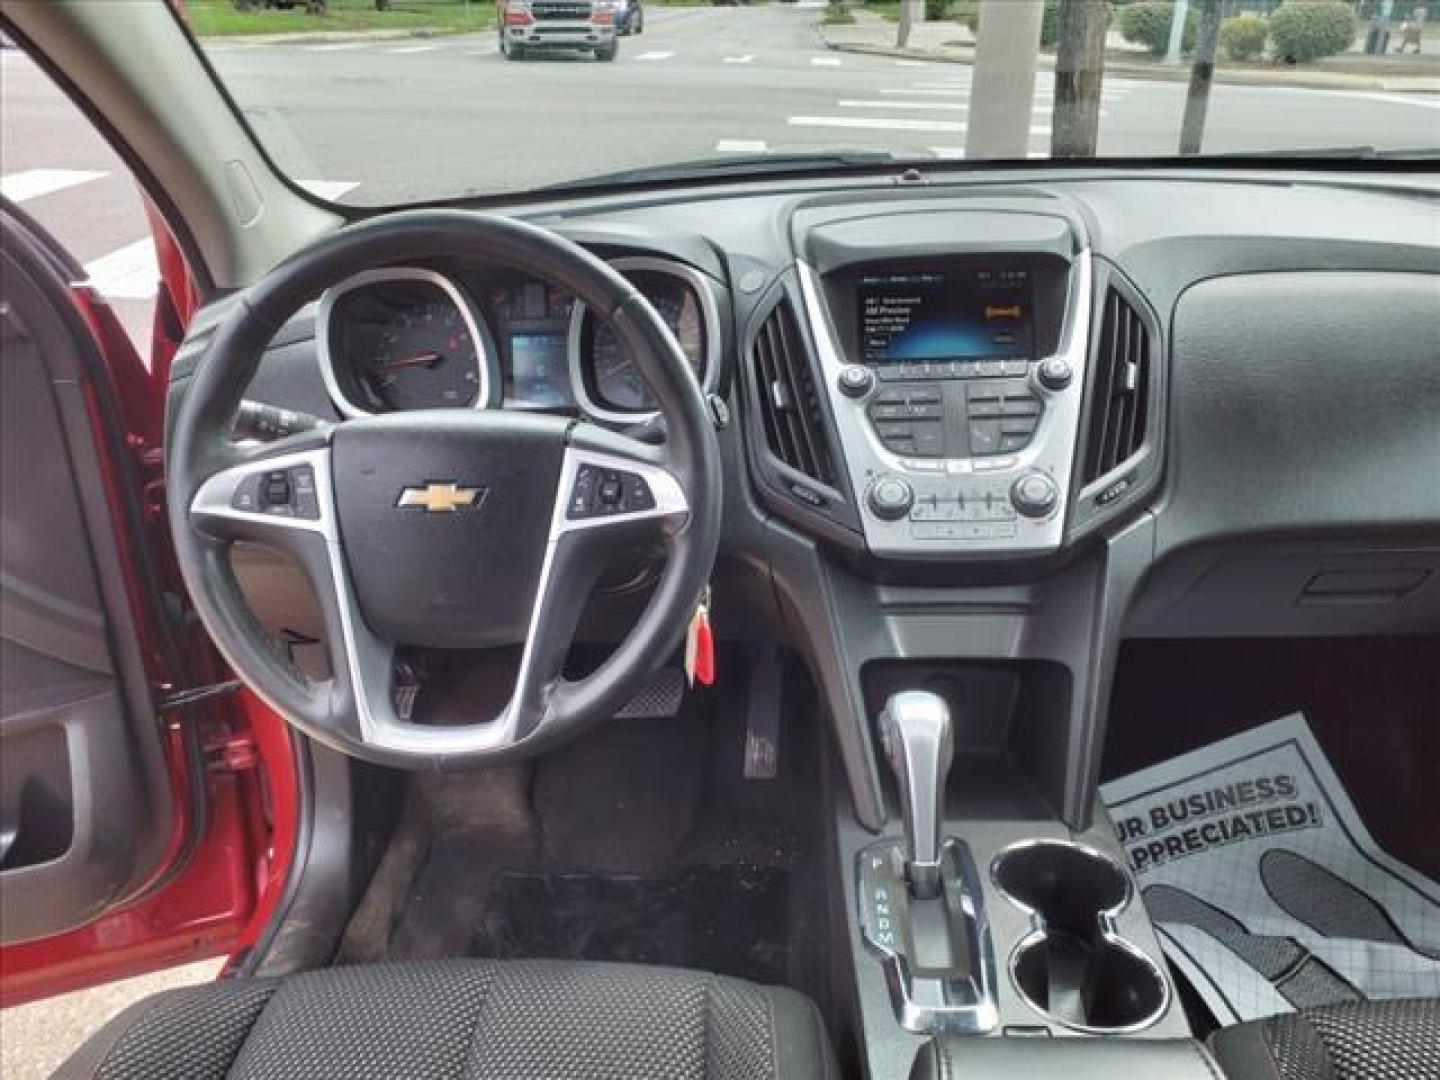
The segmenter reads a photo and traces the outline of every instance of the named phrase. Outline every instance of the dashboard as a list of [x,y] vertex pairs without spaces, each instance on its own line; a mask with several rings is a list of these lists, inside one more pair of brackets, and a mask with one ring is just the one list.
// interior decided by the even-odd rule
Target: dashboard
[[[316,318],[317,357],[329,396],[340,414],[350,417],[428,408],[500,408],[571,413],[614,424],[640,423],[656,413],[652,393],[612,331],[564,288],[499,269],[396,266],[366,271],[332,287],[320,298]],[[660,258],[618,258],[612,262],[655,306],[704,389],[712,389],[720,368],[721,333],[717,301],[718,283],[693,268]]]

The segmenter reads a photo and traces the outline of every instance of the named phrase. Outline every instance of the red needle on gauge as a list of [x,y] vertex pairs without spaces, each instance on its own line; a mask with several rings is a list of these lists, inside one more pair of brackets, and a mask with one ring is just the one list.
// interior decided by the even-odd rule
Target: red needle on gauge
[[390,371],[419,366],[429,366],[441,361],[442,357],[438,352],[429,351],[416,354],[410,357],[387,361],[381,365],[384,370]]

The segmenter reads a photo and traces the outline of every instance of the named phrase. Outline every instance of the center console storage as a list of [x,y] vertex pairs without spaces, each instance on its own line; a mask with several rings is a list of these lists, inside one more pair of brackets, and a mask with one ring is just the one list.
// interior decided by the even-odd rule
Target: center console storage
[[1095,849],[1071,841],[1037,840],[1022,842],[1000,852],[991,864],[991,878],[1003,896],[1030,916],[1035,929],[1015,947],[1009,967],[1014,988],[1033,1009],[1066,1028],[1091,1033],[1118,1034],[1139,1031],[1161,1017],[1169,1001],[1169,982],[1155,961],[1116,931],[1115,919],[1133,900],[1129,876],[1114,859]]

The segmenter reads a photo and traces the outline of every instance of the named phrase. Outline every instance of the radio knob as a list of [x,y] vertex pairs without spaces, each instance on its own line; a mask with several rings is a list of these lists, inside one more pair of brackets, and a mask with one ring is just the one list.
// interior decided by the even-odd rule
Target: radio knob
[[1036,380],[1045,390],[1058,391],[1063,389],[1069,385],[1073,377],[1073,371],[1070,364],[1065,359],[1058,357],[1050,357],[1041,362],[1037,367],[1035,371]]
[[894,521],[905,518],[914,502],[914,492],[908,483],[896,477],[886,476],[875,482],[869,491],[868,502],[873,513],[882,520]]
[[874,374],[867,367],[852,364],[843,368],[838,377],[838,386],[842,393],[851,398],[859,398],[869,393],[873,387],[875,380]]
[[1054,482],[1047,474],[1031,471],[1016,480],[1011,489],[1011,501],[1019,513],[1029,518],[1042,518],[1048,515],[1056,506],[1059,494],[1058,489]]

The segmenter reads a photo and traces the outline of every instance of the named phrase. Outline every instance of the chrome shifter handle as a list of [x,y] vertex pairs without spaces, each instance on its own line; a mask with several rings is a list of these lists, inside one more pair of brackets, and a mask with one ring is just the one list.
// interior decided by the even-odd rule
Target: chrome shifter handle
[[897,781],[901,798],[907,842],[907,873],[912,894],[922,900],[937,894],[941,876],[941,850],[946,780],[953,758],[952,722],[948,705],[938,695],[923,691],[902,691],[889,697],[879,721],[882,744]]

